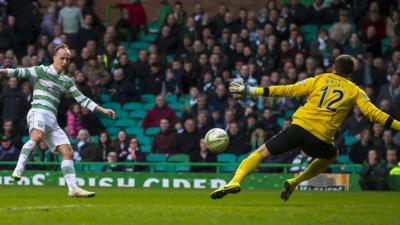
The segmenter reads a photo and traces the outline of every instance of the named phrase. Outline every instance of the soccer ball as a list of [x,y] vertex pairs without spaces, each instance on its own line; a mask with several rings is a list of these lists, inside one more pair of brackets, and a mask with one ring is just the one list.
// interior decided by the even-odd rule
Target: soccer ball
[[206,135],[205,138],[205,142],[209,150],[214,153],[218,153],[224,151],[228,145],[229,143],[229,137],[225,130],[218,128],[214,128],[210,130],[209,130]]

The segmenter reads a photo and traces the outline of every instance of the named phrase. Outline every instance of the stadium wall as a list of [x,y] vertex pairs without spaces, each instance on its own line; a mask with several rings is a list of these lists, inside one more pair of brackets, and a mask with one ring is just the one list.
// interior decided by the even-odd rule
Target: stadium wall
[[[182,189],[213,189],[226,184],[232,178],[230,173],[221,173],[217,174],[211,173],[165,173],[155,172],[151,173],[147,172],[138,173],[132,172],[81,172],[77,179],[78,185],[92,187],[107,187],[130,188],[149,188]],[[303,182],[299,188],[303,190],[336,191],[357,191],[361,189],[358,184],[359,176],[356,174],[321,174],[321,175],[307,182]],[[11,176],[11,171],[0,171],[0,186],[9,185],[58,186],[65,186],[65,181],[61,173],[57,171],[27,171],[19,182],[15,184]],[[260,190],[279,190],[285,180],[293,176],[292,174],[258,174],[251,175],[242,185],[243,189]],[[392,190],[400,191],[400,177],[390,176],[389,183]]]

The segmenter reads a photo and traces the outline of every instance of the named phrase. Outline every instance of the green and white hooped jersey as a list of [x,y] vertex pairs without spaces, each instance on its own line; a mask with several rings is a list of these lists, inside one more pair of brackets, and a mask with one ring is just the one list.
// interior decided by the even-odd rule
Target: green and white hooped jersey
[[20,79],[26,78],[34,80],[34,88],[33,94],[32,109],[36,109],[39,111],[45,111],[50,113],[56,116],[58,107],[62,94],[67,93],[71,94],[80,105],[87,108],[93,112],[97,104],[87,97],[80,92],[76,87],[72,79],[63,73],[58,74],[52,65],[46,66],[41,65],[27,68],[7,69],[8,77],[16,77]]

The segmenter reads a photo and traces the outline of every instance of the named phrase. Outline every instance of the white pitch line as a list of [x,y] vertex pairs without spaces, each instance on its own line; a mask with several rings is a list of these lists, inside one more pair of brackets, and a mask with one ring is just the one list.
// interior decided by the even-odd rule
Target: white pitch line
[[83,205],[52,205],[34,206],[20,207],[16,207],[0,208],[0,211],[11,211],[28,210],[41,210],[58,209],[75,208],[88,207],[92,207],[95,205],[90,204],[87,204]]

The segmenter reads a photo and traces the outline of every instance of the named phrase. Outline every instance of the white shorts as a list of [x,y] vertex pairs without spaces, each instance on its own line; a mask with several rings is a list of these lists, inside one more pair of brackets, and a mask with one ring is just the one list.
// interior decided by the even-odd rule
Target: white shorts
[[27,121],[29,128],[29,133],[34,129],[40,130],[44,133],[43,140],[49,148],[53,153],[58,145],[66,144],[70,144],[69,140],[66,134],[59,126],[57,122],[57,118],[53,115],[49,113],[37,110],[38,109],[31,109],[27,115]]

